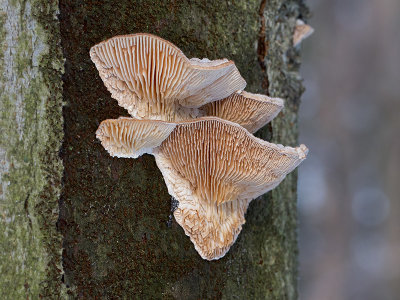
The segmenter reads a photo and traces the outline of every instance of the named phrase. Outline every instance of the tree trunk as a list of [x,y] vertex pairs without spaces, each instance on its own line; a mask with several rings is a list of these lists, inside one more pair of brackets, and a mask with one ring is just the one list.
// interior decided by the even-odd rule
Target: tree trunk
[[53,299],[71,296],[84,299],[98,298],[183,299],[297,299],[296,173],[290,174],[276,189],[251,203],[246,216],[246,223],[236,242],[225,257],[217,261],[202,260],[181,227],[174,222],[171,227],[166,226],[170,213],[170,196],[152,156],[145,155],[137,159],[120,159],[110,157],[95,138],[95,131],[102,120],[127,116],[127,112],[118,106],[104,86],[89,56],[90,46],[116,35],[141,32],[153,33],[174,43],[189,57],[225,58],[233,59],[247,83],[247,91],[267,94],[285,99],[285,109],[270,125],[259,131],[258,136],[276,143],[293,146],[297,145],[297,111],[302,87],[298,73],[299,57],[291,42],[296,19],[309,14],[301,0],[164,1],[100,0],[85,1],[3,0],[0,6],[1,67],[0,196],[0,299],[36,298],[40,296]]

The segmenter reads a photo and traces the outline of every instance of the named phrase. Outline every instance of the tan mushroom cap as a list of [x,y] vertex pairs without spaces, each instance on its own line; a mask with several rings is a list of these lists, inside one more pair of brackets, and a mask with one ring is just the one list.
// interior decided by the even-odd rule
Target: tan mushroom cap
[[129,118],[120,118],[118,119],[111,119],[103,121],[96,132],[96,137],[100,140],[102,145],[109,153],[112,156],[128,158],[136,158],[145,153],[152,153],[153,148],[158,146],[168,137],[175,127],[175,124],[152,120],[140,120]]
[[282,99],[278,98],[272,98],[265,95],[254,94],[243,91],[241,92],[232,94],[232,95],[224,99],[206,104],[199,109],[201,116],[213,116],[233,122],[237,123],[245,128],[252,134],[269,122],[282,110],[284,103]]
[[104,83],[114,98],[118,101],[119,105],[127,109],[132,116],[138,119],[155,119],[169,121],[176,121],[189,119],[196,116],[196,108],[209,102],[223,99],[236,91],[244,89],[246,84],[233,62],[225,59],[213,61],[196,59],[189,60],[174,44],[153,35],[140,33],[131,35],[118,36],[102,42],[91,48],[90,53],[91,59],[95,64]]
[[250,201],[277,186],[289,172],[299,165],[301,161],[305,159],[308,149],[303,145],[297,148],[285,147],[264,141],[253,136],[246,130],[237,124],[214,117],[206,117],[190,121],[179,123],[169,137],[153,152],[158,166],[163,174],[169,193],[179,201],[179,207],[175,210],[174,215],[177,221],[183,228],[194,244],[196,249],[204,259],[213,260],[224,256],[236,239],[245,221],[244,215]]
[[311,35],[314,31],[314,30],[310,25],[303,23],[305,22],[300,19],[297,19],[294,33],[293,38],[293,45],[295,46],[299,45],[302,41]]

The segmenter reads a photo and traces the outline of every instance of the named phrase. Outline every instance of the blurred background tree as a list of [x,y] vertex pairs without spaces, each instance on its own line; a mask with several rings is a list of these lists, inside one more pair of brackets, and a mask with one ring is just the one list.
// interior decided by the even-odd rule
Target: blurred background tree
[[400,2],[396,0],[308,0],[313,16],[309,22],[316,30],[311,38],[303,43],[303,63],[301,72],[306,88],[300,111],[300,140],[309,146],[311,155],[299,171],[300,272],[300,298],[305,300],[334,299],[370,300],[381,299],[399,299],[400,267],[400,107]]

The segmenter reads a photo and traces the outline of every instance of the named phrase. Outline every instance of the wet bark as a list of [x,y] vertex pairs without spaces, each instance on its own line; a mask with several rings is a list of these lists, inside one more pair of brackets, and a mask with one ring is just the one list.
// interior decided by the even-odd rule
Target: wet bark
[[[89,47],[103,40],[119,34],[146,32],[158,35],[174,43],[189,57],[216,59],[225,57],[233,60],[248,83],[246,90],[286,99],[284,111],[268,126],[256,134],[262,138],[286,145],[297,146],[297,112],[302,88],[298,72],[300,62],[298,52],[291,43],[295,20],[308,14],[301,0],[225,1],[116,1],[102,0],[45,2],[40,0],[9,1],[1,9],[1,24],[17,24],[3,27],[0,39],[6,41],[8,36],[16,36],[14,44],[8,41],[0,52],[10,62],[1,80],[1,135],[0,154],[4,163],[0,169],[2,187],[0,195],[2,203],[0,243],[2,248],[1,271],[8,270],[0,278],[1,298],[34,297],[65,298],[67,294],[74,298],[207,299],[297,299],[296,173],[291,174],[275,190],[252,202],[246,216],[247,221],[237,241],[225,257],[217,261],[209,262],[201,259],[189,239],[174,220],[169,227],[170,197],[152,156],[145,155],[136,160],[111,158],[95,138],[95,132],[101,120],[128,115],[109,95],[89,57]],[[12,281],[19,287],[14,292],[6,288]],[[12,82],[20,82],[11,92]],[[10,17],[10,8],[16,12],[16,16]],[[13,52],[17,44],[19,52]]]

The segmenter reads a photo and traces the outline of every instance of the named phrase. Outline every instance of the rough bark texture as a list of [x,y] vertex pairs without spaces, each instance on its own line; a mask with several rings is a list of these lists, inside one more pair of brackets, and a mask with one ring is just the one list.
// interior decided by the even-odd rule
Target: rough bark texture
[[[60,215],[57,225],[63,236],[63,280],[72,296],[82,298],[111,298],[180,299],[293,299],[297,298],[296,175],[292,174],[274,191],[252,202],[246,217],[247,221],[236,243],[224,258],[211,262],[202,260],[181,228],[174,222],[168,227],[170,197],[152,156],[145,155],[136,160],[111,158],[95,138],[95,132],[101,120],[128,115],[110,96],[100,79],[88,53],[91,46],[107,38],[120,34],[143,32],[153,33],[173,42],[189,57],[228,58],[234,60],[248,84],[246,90],[286,98],[286,107],[270,126],[260,131],[258,136],[290,146],[297,146],[297,109],[302,88],[297,71],[299,63],[298,53],[290,46],[296,18],[308,14],[301,0],[237,1],[152,1],[110,0],[82,1],[60,0],[61,46],[57,44],[59,38],[56,3],[41,0],[11,1],[3,6],[0,21],[7,24],[9,18],[7,10],[11,7],[17,12],[17,31],[16,44],[2,46],[0,54],[14,53],[9,67],[13,76],[2,70],[1,124],[0,156],[6,157],[0,168],[3,189],[0,194],[2,207],[0,242],[2,246],[0,268],[7,276],[0,278],[3,299],[14,299],[24,296],[64,296],[60,286],[60,237],[56,230],[57,204],[62,169],[57,155],[62,137],[61,91],[64,98],[64,141],[61,151],[64,168],[63,188],[60,203]],[[61,47],[66,60],[63,91],[61,89]],[[2,42],[12,30],[5,25],[0,37]],[[29,17],[37,22],[32,27],[23,7],[29,5]],[[12,282],[18,286],[17,292],[4,288]],[[43,6],[43,10],[33,10],[37,2]],[[20,47],[19,55],[8,48]],[[18,83],[13,91],[6,89]]]
[[60,42],[59,22],[57,20],[58,2],[33,0],[1,0],[0,6],[0,196],[0,299],[36,299],[40,296],[50,298],[58,297],[63,295],[61,280],[61,235],[57,230],[55,225],[58,217],[58,201],[61,187],[62,165],[58,154],[63,139],[62,110],[62,81],[63,63]]

